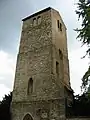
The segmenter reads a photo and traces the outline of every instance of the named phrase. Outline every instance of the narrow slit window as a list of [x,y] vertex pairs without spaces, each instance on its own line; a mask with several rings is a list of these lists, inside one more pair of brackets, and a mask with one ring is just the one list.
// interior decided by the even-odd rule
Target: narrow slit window
[[41,18],[42,17],[38,16],[37,20],[38,26],[41,22]]
[[59,48],[59,56],[61,60],[63,59],[63,55],[61,50]]
[[33,79],[31,77],[28,82],[28,88],[27,93],[30,94],[33,92]]
[[56,62],[56,72],[58,76],[59,74],[59,64],[60,63]]
[[59,20],[57,20],[57,25],[59,29]]
[[62,24],[60,22],[60,31],[62,31]]

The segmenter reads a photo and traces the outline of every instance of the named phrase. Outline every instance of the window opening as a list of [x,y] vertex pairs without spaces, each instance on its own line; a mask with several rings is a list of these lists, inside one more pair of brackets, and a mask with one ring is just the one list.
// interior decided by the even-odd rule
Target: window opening
[[24,118],[22,119],[25,120],[33,120],[32,116],[30,114],[26,114]]
[[59,20],[57,20],[57,25],[59,29]]
[[63,55],[61,50],[59,48],[59,56],[61,60],[63,59]]
[[27,89],[28,94],[31,94],[33,91],[33,79],[31,77],[28,82],[28,91]]
[[60,22],[60,31],[62,31],[62,24]]
[[39,15],[37,19],[38,25],[41,23],[41,17]]
[[60,63],[56,62],[56,72],[58,76],[59,74],[59,64]]
[[33,25],[36,26],[37,22],[36,23],[36,18],[34,18],[33,21]]

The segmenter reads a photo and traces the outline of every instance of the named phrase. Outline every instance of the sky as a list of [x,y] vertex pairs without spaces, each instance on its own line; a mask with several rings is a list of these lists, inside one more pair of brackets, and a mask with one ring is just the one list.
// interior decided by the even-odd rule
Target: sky
[[81,58],[85,53],[86,47],[81,47],[81,43],[76,39],[77,35],[77,33],[73,30],[76,28],[80,27],[80,22],[78,22],[78,17],[75,12],[76,8],[77,10],[77,5],[75,4],[79,1],[77,0],[66,0],[68,1],[62,0],[19,0],[0,0],[0,99],[1,101],[4,96],[4,95],[9,93],[9,92],[13,90],[14,79],[17,55],[19,49],[19,45],[21,33],[22,25],[22,19],[38,11],[47,7],[51,7],[59,11],[67,28],[67,36],[68,48],[69,60],[70,72],[70,76],[71,86],[75,93],[75,94],[79,94],[81,90],[80,89],[81,83],[81,79],[83,75],[88,68],[88,64],[89,62],[88,58],[82,59]]

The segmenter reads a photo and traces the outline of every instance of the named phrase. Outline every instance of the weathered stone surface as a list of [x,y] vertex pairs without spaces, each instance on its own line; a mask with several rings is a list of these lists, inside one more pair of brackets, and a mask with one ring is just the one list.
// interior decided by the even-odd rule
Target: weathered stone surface
[[71,118],[66,120],[90,120],[90,118],[85,118],[81,117],[83,118]]
[[48,101],[44,100],[46,101],[42,100],[38,100],[40,101],[24,102],[26,101],[22,102],[16,102],[12,104],[12,116],[13,120],[22,120],[27,113],[31,113],[30,114],[34,119],[35,120],[39,119],[40,120],[41,118],[44,119],[43,117],[47,118],[48,119],[55,119],[60,120],[60,117],[64,117],[63,113],[64,113],[63,109],[64,105],[64,101],[62,100],[46,100]]
[[[16,71],[15,78],[13,93],[12,102],[12,120],[23,120],[23,119],[26,114],[30,114],[30,116],[34,119],[41,119],[48,120],[46,119],[57,120],[64,120],[65,118],[65,98],[67,93],[65,93],[64,86],[68,86],[69,90],[70,89],[69,68],[68,54],[67,47],[66,28],[58,12],[53,9],[49,8],[51,9],[44,10],[43,12],[39,12],[39,14],[31,15],[33,16],[23,21],[23,24],[21,38],[19,51],[17,59]],[[33,92],[29,94],[27,92],[29,85],[29,81],[31,77],[33,81]],[[62,25],[62,31],[58,28],[57,21],[59,21]],[[58,66],[56,66],[56,63],[58,63]],[[62,57],[61,59],[61,55],[62,53]]]

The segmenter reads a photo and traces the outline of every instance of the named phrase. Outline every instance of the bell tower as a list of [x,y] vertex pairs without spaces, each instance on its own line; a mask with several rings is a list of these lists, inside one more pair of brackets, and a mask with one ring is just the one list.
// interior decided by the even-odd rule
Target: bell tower
[[61,119],[65,119],[65,98],[69,98],[68,97],[67,93],[72,91],[70,86],[69,69],[68,54],[67,47],[66,28],[60,15],[57,11],[49,7],[30,16],[24,19],[23,20],[23,25],[22,29],[21,38],[18,56],[17,57],[17,61],[15,79],[13,91],[12,104],[11,106],[12,110],[12,120],[30,120],[34,119],[35,120],[39,119],[38,120],[42,119],[43,120],[50,119],[54,120],[55,119],[59,120]]

